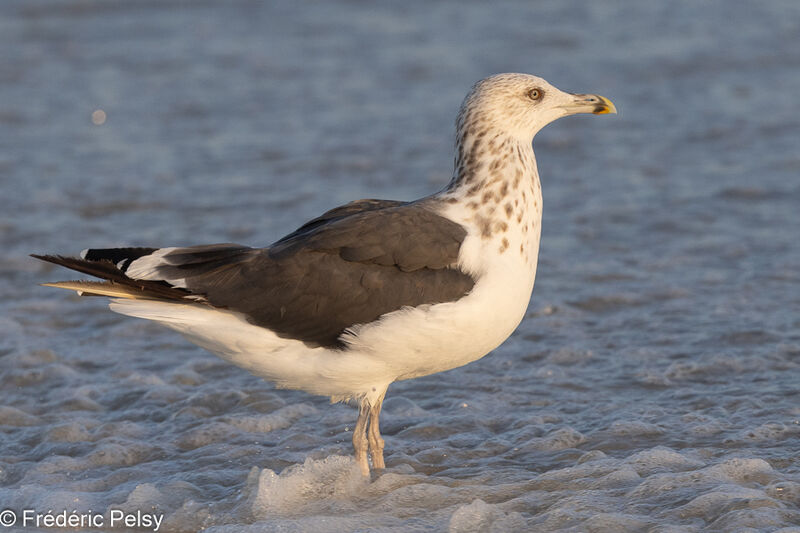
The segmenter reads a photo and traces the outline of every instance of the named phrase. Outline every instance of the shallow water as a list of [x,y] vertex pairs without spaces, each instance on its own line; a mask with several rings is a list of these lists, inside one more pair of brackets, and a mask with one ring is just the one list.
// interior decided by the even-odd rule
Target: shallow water
[[[799,180],[800,9],[796,2],[587,3],[574,1],[486,3],[330,2],[309,4],[7,1],[0,6],[0,163],[0,245],[0,508],[107,513],[110,508],[164,514],[163,531],[591,531],[800,531],[800,317]],[[452,124],[460,101],[474,80],[502,70],[537,73],[567,91],[607,94],[621,111],[616,117],[573,117],[548,127],[534,142],[544,189],[545,215],[539,273],[530,309],[518,332],[490,356],[461,369],[390,386],[382,420],[389,469],[365,482],[350,457],[355,410],[298,392],[280,391],[156,326],[110,313],[101,299],[82,299],[35,284],[70,276],[26,257],[27,252],[74,253],[88,246],[194,244],[231,241],[264,246],[325,209],[359,197],[412,199],[446,184],[451,171]],[[101,126],[90,119],[98,108],[108,116]]]

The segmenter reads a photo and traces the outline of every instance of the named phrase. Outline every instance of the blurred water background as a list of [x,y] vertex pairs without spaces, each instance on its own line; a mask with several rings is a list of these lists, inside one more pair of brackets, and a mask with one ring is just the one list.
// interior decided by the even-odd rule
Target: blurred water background
[[[106,512],[110,507],[164,513],[163,531],[255,532],[260,531],[800,531],[800,246],[800,4],[794,1],[624,2],[331,1],[327,2],[4,0],[0,13],[0,508]],[[103,302],[36,286],[71,276],[27,257],[30,252],[75,253],[88,246],[185,245],[230,241],[264,246],[323,210],[359,197],[411,199],[439,190],[452,174],[453,121],[462,98],[475,80],[503,71],[534,72],[566,91],[603,93],[618,105],[617,117],[570,117],[546,128],[535,140],[545,205],[539,274],[528,315],[510,341],[477,363],[449,372],[391,386],[383,413],[388,471],[368,482],[361,479],[350,456],[355,409],[299,392],[280,391],[154,325],[110,313]]]

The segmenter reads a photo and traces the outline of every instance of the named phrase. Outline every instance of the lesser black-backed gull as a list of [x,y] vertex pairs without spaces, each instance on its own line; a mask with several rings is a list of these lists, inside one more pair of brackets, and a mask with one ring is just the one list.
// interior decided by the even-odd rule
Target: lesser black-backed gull
[[528,306],[537,267],[542,209],[541,188],[532,146],[533,137],[542,127],[558,118],[578,113],[614,113],[614,105],[603,96],[564,93],[537,76],[501,73],[476,83],[458,112],[454,177],[441,191],[415,201],[359,200],[328,211],[265,249],[226,243],[188,247],[88,249],[78,258],[48,255],[36,257],[104,280],[50,283],[46,285],[111,297],[111,310],[127,315],[157,321],[228,361],[280,386],[332,397],[333,401],[354,400],[361,406],[352,438],[356,459],[364,475],[369,474],[368,449],[374,469],[384,468],[383,442],[379,430],[379,416],[384,396],[390,383],[448,370],[477,360],[501,344],[517,328]]

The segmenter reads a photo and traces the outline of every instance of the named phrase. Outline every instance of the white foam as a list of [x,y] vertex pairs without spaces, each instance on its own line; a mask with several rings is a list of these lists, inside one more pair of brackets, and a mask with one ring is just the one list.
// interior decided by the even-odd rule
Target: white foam
[[531,450],[552,451],[574,448],[586,441],[586,437],[579,432],[569,427],[564,427],[556,430],[543,437],[537,437],[532,439],[518,448],[523,451]]
[[106,442],[96,448],[86,456],[86,460],[94,467],[101,466],[131,466],[140,463],[152,451],[152,447],[143,442],[129,443]]
[[769,496],[778,500],[785,501],[795,506],[800,507],[800,483],[789,481],[778,481],[766,487],[765,491]]
[[661,471],[668,471],[672,472],[698,468],[704,465],[703,461],[696,460],[666,447],[658,447],[647,450],[636,453],[626,459],[627,463],[632,465],[640,475],[649,475]]
[[642,478],[635,469],[629,466],[620,466],[619,468],[589,483],[588,488],[593,489],[606,489],[631,487],[641,482]]
[[278,429],[289,427],[299,418],[317,413],[317,409],[311,405],[306,403],[294,404],[282,408],[273,413],[262,415],[249,415],[226,418],[225,421],[235,427],[244,431],[262,433],[266,433]]
[[303,464],[290,467],[279,475],[268,469],[260,471],[256,469],[251,470],[243,496],[245,501],[243,508],[257,518],[265,518],[275,516],[291,516],[311,512],[319,512],[323,509],[351,505],[351,498],[358,495],[368,484],[352,457],[331,456],[321,460],[307,459]]
[[526,526],[525,521],[520,513],[516,512],[506,513],[500,506],[488,504],[480,499],[476,499],[472,503],[458,507],[450,518],[448,529],[448,533],[473,533],[522,531]]
[[602,512],[593,515],[582,523],[582,528],[591,533],[611,532],[620,533],[634,533],[642,531],[652,524],[652,520],[644,516],[639,516],[622,513]]
[[663,429],[653,424],[641,421],[635,421],[631,420],[627,421],[620,420],[615,422],[610,426],[610,431],[615,435],[619,437],[626,437],[645,436],[663,434]]
[[766,482],[770,479],[774,472],[768,463],[761,459],[751,459],[735,458],[696,470],[689,470],[684,472],[652,474],[628,494],[629,496],[639,498],[648,498],[670,492],[683,490],[690,486],[697,490],[703,487],[712,487],[721,483],[745,483],[755,481]]
[[740,432],[740,439],[747,441],[754,441],[761,442],[765,441],[772,442],[778,440],[782,440],[787,438],[800,436],[800,424],[787,425],[779,422],[767,422],[757,427]]
[[770,500],[763,490],[731,485],[721,485],[695,498],[688,503],[680,507],[678,511],[682,516],[702,518],[707,522],[711,522],[730,510],[737,501],[747,501],[749,505],[759,502],[763,505],[770,505]]
[[74,421],[53,426],[48,432],[48,438],[55,442],[75,442],[88,441],[91,439],[91,435],[84,424]]
[[160,508],[166,500],[166,495],[160,491],[153,483],[144,483],[136,486],[123,503],[114,507],[133,513],[137,511],[152,511]]
[[0,406],[0,425],[3,425],[16,427],[37,425],[40,421],[38,417],[29,414],[19,409],[9,406]]

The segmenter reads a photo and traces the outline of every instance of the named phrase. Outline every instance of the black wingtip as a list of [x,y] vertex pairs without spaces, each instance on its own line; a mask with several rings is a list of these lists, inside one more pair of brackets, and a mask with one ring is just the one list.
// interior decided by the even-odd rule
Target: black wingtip
[[[189,293],[186,289],[172,287],[163,281],[151,280],[139,280],[128,278],[107,256],[97,260],[89,260],[82,258],[57,255],[51,255],[29,254],[34,258],[51,263],[116,284],[135,290],[139,296],[156,299],[175,301],[182,301]],[[141,254],[141,249],[135,251]]]
[[29,254],[29,256],[39,260],[56,264],[62,264],[63,260],[66,259],[64,256],[54,255],[49,255]]

